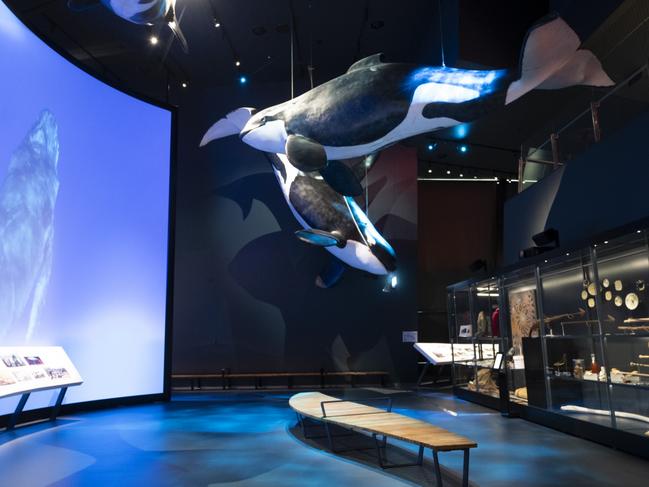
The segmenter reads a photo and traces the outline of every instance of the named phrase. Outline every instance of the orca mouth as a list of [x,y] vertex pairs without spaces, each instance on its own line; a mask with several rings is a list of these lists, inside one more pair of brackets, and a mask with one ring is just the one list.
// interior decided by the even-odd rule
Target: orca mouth
[[[242,139],[251,132],[263,126],[267,123],[278,119],[271,115],[267,115],[255,120],[251,119],[241,131],[240,134],[240,139]],[[252,116],[254,116],[257,110],[253,110],[251,113]]]

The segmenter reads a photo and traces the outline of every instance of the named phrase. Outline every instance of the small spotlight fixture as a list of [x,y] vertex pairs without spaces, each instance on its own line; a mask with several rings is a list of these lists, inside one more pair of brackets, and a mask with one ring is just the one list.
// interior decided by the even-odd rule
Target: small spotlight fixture
[[447,175],[451,175],[451,171],[449,170],[447,170],[446,173]]
[[460,173],[459,176],[461,178],[463,178],[463,173]]
[[608,244],[608,241],[606,240],[605,239],[604,244]]
[[457,149],[460,153],[464,154],[468,152],[469,149],[467,145],[465,144],[460,144],[462,145],[458,145]]
[[241,76],[239,79],[240,84],[242,84],[242,85],[247,83],[247,81],[248,81],[246,76]]
[[213,24],[215,28],[220,28],[221,26],[221,24],[219,20],[215,18],[214,20],[214,24]]
[[149,37],[149,40],[150,44],[155,46],[156,45],[158,44],[159,40],[157,36],[153,35]]
[[473,178],[476,179],[477,179],[477,176],[474,175]]
[[187,88],[188,86],[187,82],[182,82],[181,84],[182,88]]
[[238,60],[235,61],[235,66],[237,67],[241,66],[241,62]]
[[432,169],[429,168],[428,171],[429,174],[433,172]]
[[637,230],[636,233],[639,234],[641,233],[641,230]]

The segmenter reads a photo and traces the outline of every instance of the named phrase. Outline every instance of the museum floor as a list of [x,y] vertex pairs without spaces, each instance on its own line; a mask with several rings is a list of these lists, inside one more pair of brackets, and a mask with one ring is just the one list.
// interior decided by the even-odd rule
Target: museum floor
[[[56,423],[27,426],[10,433],[0,433],[0,457],[1,485],[19,485],[23,487],[113,485],[126,486],[360,486],[435,485],[428,451],[425,468],[409,467],[381,471],[376,465],[372,449],[337,456],[326,451],[322,440],[304,440],[286,401],[293,392],[250,392],[200,393],[177,393],[171,403],[121,408],[66,417]],[[479,446],[471,455],[471,484],[478,486],[514,485],[535,486],[647,486],[649,462],[518,419],[505,419],[495,412],[455,398],[445,393],[411,393],[378,389],[353,389],[338,395],[355,397],[388,393],[394,398],[395,411],[426,420],[479,441]],[[439,454],[444,473],[444,485],[458,485],[457,476],[461,474],[461,452]],[[387,454],[398,461],[404,445],[395,445]],[[345,440],[361,447],[368,441],[363,437],[350,437]]]

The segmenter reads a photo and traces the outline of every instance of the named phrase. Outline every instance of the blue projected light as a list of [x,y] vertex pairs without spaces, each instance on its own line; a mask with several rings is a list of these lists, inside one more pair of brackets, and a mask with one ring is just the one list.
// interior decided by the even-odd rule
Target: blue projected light
[[415,70],[406,81],[407,88],[416,89],[415,96],[422,99],[416,100],[428,103],[436,102],[459,103],[475,99],[493,92],[497,89],[498,81],[506,74],[506,70],[492,70],[488,71],[474,70],[467,70],[444,67],[423,67]]
[[458,152],[465,154],[469,151],[469,147],[465,144],[462,144],[457,147]]
[[[163,393],[164,371],[171,112],[122,93],[87,74],[51,49],[18,20],[0,0],[0,60],[12,74],[0,77],[1,112],[4,121],[0,135],[0,344],[4,346],[63,346],[85,383],[68,391],[64,403]],[[36,392],[30,396],[27,410],[52,405],[52,393]],[[0,415],[13,411],[19,398],[13,397],[0,400]]]
[[240,84],[242,84],[242,85],[247,83],[247,77],[245,76],[241,76],[239,79]]

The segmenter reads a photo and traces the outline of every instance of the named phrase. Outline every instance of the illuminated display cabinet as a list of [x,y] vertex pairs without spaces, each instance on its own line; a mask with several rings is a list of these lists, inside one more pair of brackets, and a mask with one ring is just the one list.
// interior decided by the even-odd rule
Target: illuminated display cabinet
[[[475,343],[473,355],[453,363],[453,385],[457,395],[494,408],[638,454],[649,458],[649,249],[647,230],[637,230],[618,238],[601,241],[588,247],[568,252],[548,254],[496,273],[488,280],[462,282],[448,287],[449,332],[453,344]],[[500,393],[497,373],[491,370],[493,360],[484,347],[505,351],[505,369],[501,375],[507,383]]]

